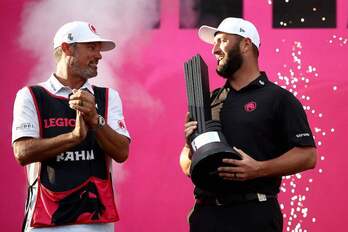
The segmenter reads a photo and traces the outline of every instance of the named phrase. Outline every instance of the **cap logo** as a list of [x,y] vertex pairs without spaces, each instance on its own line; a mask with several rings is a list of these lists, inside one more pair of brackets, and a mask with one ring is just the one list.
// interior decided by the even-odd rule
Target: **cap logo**
[[73,39],[72,33],[69,33],[68,36],[67,36],[70,41],[73,41],[74,37]]
[[240,32],[244,32],[246,31],[242,28],[240,28]]
[[247,112],[251,112],[255,110],[257,105],[256,102],[250,101],[252,102],[248,102],[248,103],[244,105],[244,110]]
[[90,29],[93,33],[97,34],[96,29],[92,24],[88,24],[88,25]]

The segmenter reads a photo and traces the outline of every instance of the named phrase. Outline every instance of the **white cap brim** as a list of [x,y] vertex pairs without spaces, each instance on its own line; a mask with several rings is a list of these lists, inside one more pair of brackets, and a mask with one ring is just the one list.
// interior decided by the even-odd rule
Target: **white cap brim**
[[101,39],[103,40],[98,42],[101,42],[101,51],[108,51],[113,49],[117,46],[116,45],[113,41],[105,39]]
[[117,46],[116,45],[112,40],[103,39],[99,38],[100,39],[92,40],[80,41],[77,43],[82,43],[97,42],[101,42],[101,51],[108,51],[113,49]]
[[216,33],[217,32],[218,32],[217,28],[212,27],[204,25],[199,28],[198,33],[200,39],[207,43],[212,44],[214,43],[214,37]]

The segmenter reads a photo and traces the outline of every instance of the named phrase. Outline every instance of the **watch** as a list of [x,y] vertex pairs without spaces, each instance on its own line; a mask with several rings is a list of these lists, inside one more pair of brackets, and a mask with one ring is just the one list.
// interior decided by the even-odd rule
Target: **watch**
[[105,126],[106,122],[103,116],[99,115],[98,114],[98,119],[97,128],[101,128]]

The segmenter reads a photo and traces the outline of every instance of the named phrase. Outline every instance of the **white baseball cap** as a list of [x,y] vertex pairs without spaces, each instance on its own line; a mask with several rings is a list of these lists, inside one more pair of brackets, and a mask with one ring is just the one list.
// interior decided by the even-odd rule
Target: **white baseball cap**
[[79,42],[77,43],[96,42],[101,42],[102,48],[101,46],[101,51],[106,51],[111,50],[115,47],[115,43],[111,40],[105,39],[100,37],[96,30],[95,26],[86,22],[80,21],[74,21],[65,24],[59,28],[55,35],[54,40],[54,49],[60,46],[64,42],[69,44]]
[[255,26],[250,22],[241,18],[238,18],[230,17],[225,19],[221,22],[217,28],[215,28],[208,26],[204,25],[199,28],[198,34],[200,39],[207,43],[213,44],[214,38],[216,32],[222,32],[226,33],[239,35],[245,38],[249,38],[256,47],[259,48],[260,46],[260,39],[259,34]]

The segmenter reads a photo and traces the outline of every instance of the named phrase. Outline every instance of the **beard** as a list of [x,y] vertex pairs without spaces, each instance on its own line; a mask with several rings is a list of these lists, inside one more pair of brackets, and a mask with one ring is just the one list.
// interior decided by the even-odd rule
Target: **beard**
[[85,79],[88,79],[96,76],[97,74],[97,70],[93,68],[88,66],[86,67],[81,67],[81,65],[79,63],[79,56],[77,55],[78,56],[73,56],[70,62],[70,64],[71,70],[73,74],[81,77]]
[[238,71],[243,63],[243,59],[241,53],[239,45],[239,43],[238,43],[228,51],[225,64],[220,65],[218,64],[216,71],[220,76],[226,79],[232,79],[235,72]]

